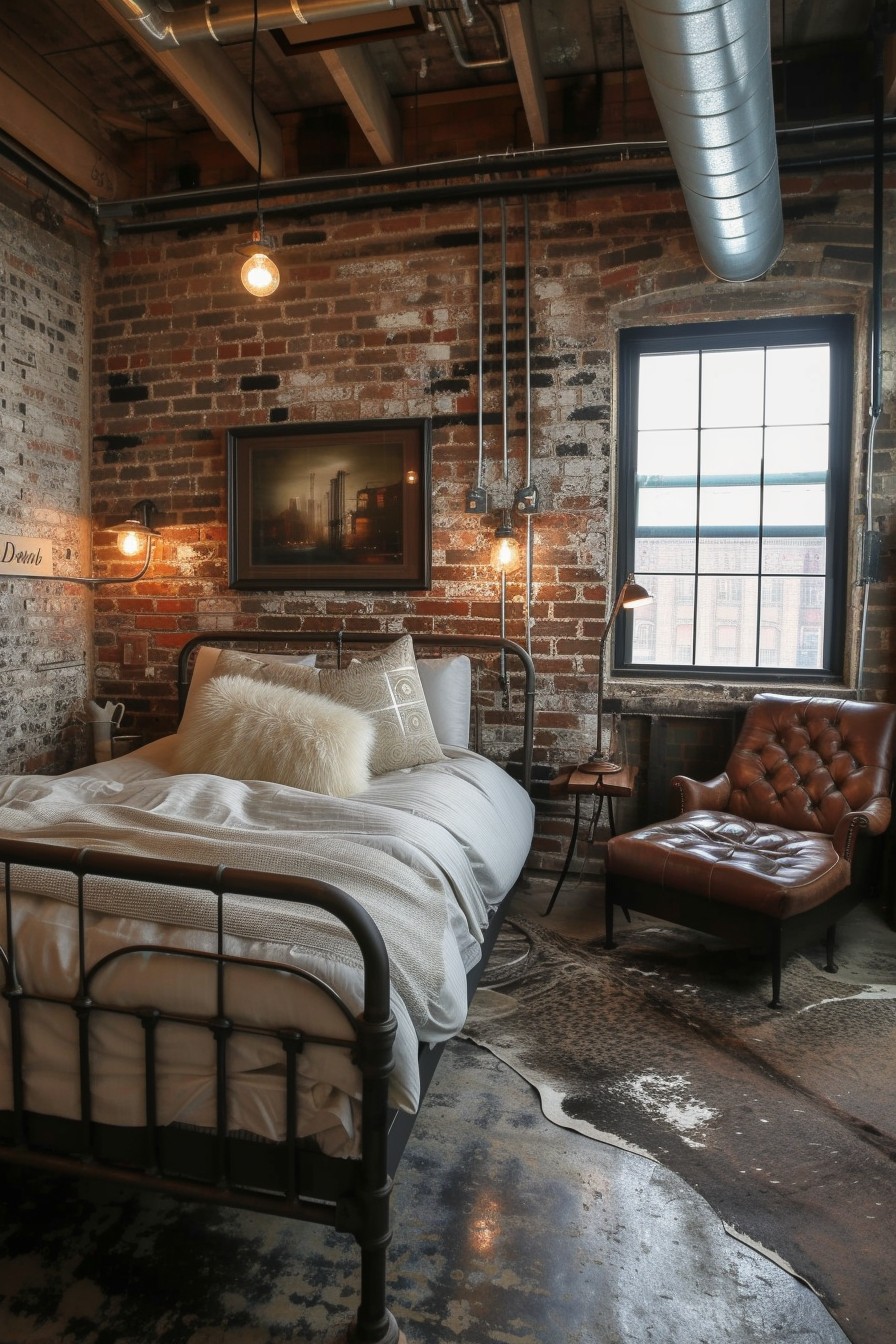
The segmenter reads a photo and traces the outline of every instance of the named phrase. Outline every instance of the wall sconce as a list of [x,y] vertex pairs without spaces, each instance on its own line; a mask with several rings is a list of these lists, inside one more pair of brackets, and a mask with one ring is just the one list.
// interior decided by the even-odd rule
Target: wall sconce
[[621,764],[604,758],[602,744],[605,655],[608,637],[622,608],[629,609],[651,603],[654,597],[637,581],[631,572],[617,594],[610,616],[606,623],[598,645],[597,725],[596,732],[596,749],[588,761],[579,766],[580,770],[589,773],[599,774],[615,772],[622,768]]
[[[153,502],[147,499],[136,502],[130,518],[110,529],[118,533],[117,543],[120,553],[127,558],[134,558],[145,550],[145,556],[143,568],[135,578],[141,577],[148,567],[151,558],[153,543],[161,534],[151,526],[151,515],[157,511]],[[134,580],[106,579],[91,582],[126,582]]]
[[104,530],[116,532],[118,548],[122,555],[132,559],[145,551],[141,568],[133,575],[96,578],[77,576],[46,574],[37,572],[3,574],[3,578],[28,578],[78,584],[89,587],[111,584],[133,583],[141,578],[147,572],[152,556],[154,541],[162,535],[151,526],[151,515],[156,512],[156,507],[151,500],[141,500],[133,506],[132,515],[124,521]]

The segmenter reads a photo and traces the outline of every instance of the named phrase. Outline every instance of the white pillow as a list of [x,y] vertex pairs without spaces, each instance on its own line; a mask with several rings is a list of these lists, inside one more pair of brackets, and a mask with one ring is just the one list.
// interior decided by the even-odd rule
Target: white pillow
[[[211,646],[199,646],[194,657],[184,709],[178,728],[179,733],[189,722],[195,697],[207,680],[215,674],[215,670],[222,653],[233,651]],[[269,655],[270,658],[280,658],[282,662],[314,667],[316,660],[316,652],[308,655]],[[247,655],[235,655],[242,658]]]
[[465,654],[448,657],[416,660],[417,669],[438,742],[443,745],[467,748],[469,744],[471,701],[471,661]]
[[242,676],[222,676],[209,678],[196,695],[189,722],[177,735],[173,765],[175,772],[212,774],[234,779],[259,779],[342,798],[365,790],[370,778],[369,762],[375,735],[374,724],[357,710],[317,694]]

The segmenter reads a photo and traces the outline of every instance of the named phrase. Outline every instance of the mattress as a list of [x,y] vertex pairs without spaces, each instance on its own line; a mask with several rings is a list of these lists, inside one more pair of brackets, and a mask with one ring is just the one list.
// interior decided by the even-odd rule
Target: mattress
[[[335,799],[271,783],[171,773],[173,736],[113,761],[58,777],[22,776],[0,778],[0,833],[21,838],[318,877],[345,889],[369,909],[385,938],[393,974],[392,1006],[398,1026],[389,1100],[411,1111],[419,1102],[418,1047],[456,1034],[466,1015],[466,974],[477,961],[488,916],[512,888],[530,849],[533,825],[532,801],[503,769],[473,752],[445,747],[445,760],[374,778],[361,796]],[[282,1045],[265,1029],[298,1029],[348,1041],[345,1049],[308,1045],[299,1055],[299,1132],[336,1156],[356,1153],[360,1078],[351,1060],[345,1016],[322,988],[298,975],[305,971],[335,989],[352,1014],[362,1009],[361,969],[352,947],[335,936],[328,916],[249,900],[228,917],[227,952],[281,966],[281,971],[235,966],[226,973],[227,1010],[242,1026],[228,1044],[228,1126],[232,1130],[278,1140],[285,1136]],[[214,967],[179,954],[214,949],[214,933],[201,901],[181,889],[135,888],[105,880],[92,887],[84,920],[88,964],[134,943],[167,950],[128,955],[104,969],[92,992],[99,1002],[134,1007],[151,1004],[189,1019],[215,1013]],[[17,966],[26,990],[69,998],[78,983],[78,928],[73,883],[66,875],[13,869]],[[42,1114],[78,1116],[77,1023],[68,1004],[26,1003],[26,1107]],[[130,1016],[96,1011],[91,1018],[91,1082],[94,1119],[136,1126],[144,1120],[142,1027]],[[158,1029],[159,1121],[211,1126],[215,1116],[215,1046],[207,1028],[187,1021]],[[12,1104],[9,1071],[0,1070],[0,1108]],[[0,1051],[9,1049],[8,1016],[0,1013]]]

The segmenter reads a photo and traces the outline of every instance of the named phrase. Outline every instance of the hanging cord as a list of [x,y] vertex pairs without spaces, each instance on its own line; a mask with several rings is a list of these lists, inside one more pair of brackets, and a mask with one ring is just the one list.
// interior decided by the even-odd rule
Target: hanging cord
[[256,62],[259,25],[259,13],[258,0],[253,0],[253,23],[251,41],[250,74],[250,103],[252,124],[256,142],[257,154],[256,177],[256,209],[259,235],[263,241],[264,227],[260,191],[262,167],[262,143],[256,113]]

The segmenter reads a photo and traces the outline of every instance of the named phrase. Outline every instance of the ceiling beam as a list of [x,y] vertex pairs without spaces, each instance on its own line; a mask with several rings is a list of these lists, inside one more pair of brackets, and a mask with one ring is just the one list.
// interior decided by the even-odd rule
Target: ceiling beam
[[514,0],[514,3],[503,4],[500,9],[508,49],[512,57],[533,146],[540,149],[549,143],[548,114],[547,101],[533,20],[530,0]]
[[[166,76],[202,114],[216,133],[230,142],[254,169],[258,166],[259,151],[252,119],[252,91],[222,49],[211,44],[161,49],[145,36],[141,27],[126,18],[114,0],[97,1],[128,35],[132,42],[161,69]],[[261,177],[274,180],[284,174],[284,158],[282,136],[277,122],[268,110],[255,98],[255,112],[261,146]]]
[[381,164],[390,165],[400,162],[402,155],[401,120],[383,79],[366,46],[345,46],[321,51],[322,59]]
[[37,157],[91,197],[106,201],[127,194],[131,186],[128,174],[122,170],[114,140],[98,121],[88,100],[4,25],[0,23],[0,127]]

